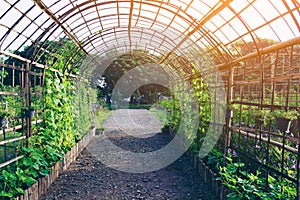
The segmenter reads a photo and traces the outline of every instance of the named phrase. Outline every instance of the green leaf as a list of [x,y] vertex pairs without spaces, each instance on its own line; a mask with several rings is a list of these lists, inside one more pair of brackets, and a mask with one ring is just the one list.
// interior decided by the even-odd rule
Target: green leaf
[[27,177],[23,176],[21,178],[22,182],[26,184],[28,186],[30,186],[36,182],[37,181],[33,178],[31,177]]
[[17,188],[14,190],[16,190],[18,194],[24,194],[25,192],[25,190],[21,188]]
[[13,181],[17,179],[15,174],[9,172],[5,170],[3,170],[2,173],[3,177],[5,181],[9,181],[9,182]]
[[228,157],[225,158],[230,162],[234,161],[231,159],[233,158]]
[[33,150],[29,147],[24,147],[22,150],[27,153],[33,152],[31,151]]
[[246,165],[244,163],[238,162],[239,163],[234,163],[234,166],[237,167],[244,167]]
[[29,168],[24,170],[25,173],[30,175],[35,178],[38,178],[38,175],[36,170],[32,168]]
[[42,170],[38,173],[43,176],[47,176],[49,173],[49,171],[47,170]]
[[2,191],[0,193],[0,197],[7,197],[12,198],[13,196],[13,194],[8,192]]
[[33,162],[32,161],[30,158],[24,158],[23,160],[23,164],[26,166],[31,166]]

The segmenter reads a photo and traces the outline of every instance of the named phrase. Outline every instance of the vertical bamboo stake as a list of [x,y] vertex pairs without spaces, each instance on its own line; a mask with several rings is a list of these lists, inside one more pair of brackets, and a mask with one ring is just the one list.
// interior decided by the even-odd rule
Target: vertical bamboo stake
[[2,86],[4,83],[4,72],[5,70],[3,65],[2,68],[2,73],[1,71],[2,75],[1,73],[2,78],[1,80],[2,82]]
[[[13,93],[12,98],[13,106],[16,107],[15,92],[15,71],[16,67],[14,62],[13,61],[12,76],[12,91]],[[15,139],[16,137],[16,129],[15,131],[16,120],[17,119],[13,118],[13,131]],[[15,142],[14,145],[14,152],[17,157],[18,153],[16,149],[17,144]],[[16,109],[14,113],[11,114],[14,116],[16,116]]]
[[[230,145],[231,134],[230,130],[231,124],[231,115],[228,115],[229,112],[232,112],[232,109],[227,106],[226,107],[226,117],[225,132],[226,136],[225,141],[224,156],[226,157],[228,153],[228,149]],[[233,90],[233,79],[234,75],[233,71],[234,71],[232,64],[231,63],[229,70],[228,79],[227,96],[227,105],[232,102]],[[224,158],[224,162],[226,163],[226,158]]]
[[[45,110],[45,79],[47,67],[46,65],[42,70],[41,85],[42,89],[41,87],[42,92],[41,96],[42,95],[41,99],[42,97],[42,103],[41,107],[42,105],[41,109],[43,113]],[[44,117],[44,115],[41,116],[43,116],[43,120],[45,120]]]
[[[289,78],[288,81],[286,98],[285,107],[286,105],[286,111],[289,107],[289,100],[291,83],[291,79]],[[287,74],[288,72],[288,76],[291,77],[292,72],[293,58],[293,47],[292,45],[291,50],[289,57],[290,56],[289,64],[289,68]]]
[[[24,66],[22,63],[21,69],[19,74],[20,90],[20,108],[23,108],[24,106],[24,75],[25,77],[24,72]],[[23,136],[27,133],[24,133],[24,119],[23,117],[21,118],[22,122],[22,136]]]
[[[26,106],[30,106],[30,86],[29,73],[30,67],[29,63],[26,63],[25,74],[24,73],[25,77],[25,90],[26,102]],[[30,117],[26,117],[26,126],[27,130],[26,132],[26,136],[28,139],[31,135],[31,119]]]

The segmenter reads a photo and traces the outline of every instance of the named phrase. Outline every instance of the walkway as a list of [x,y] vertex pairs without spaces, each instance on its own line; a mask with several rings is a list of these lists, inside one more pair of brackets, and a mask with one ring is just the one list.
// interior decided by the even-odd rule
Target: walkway
[[[205,184],[195,171],[191,166],[186,156],[183,156],[171,165],[157,171],[142,173],[128,173],[110,168],[100,162],[87,148],[82,152],[74,163],[52,184],[47,193],[40,199],[92,199],[97,200],[101,199],[114,200],[153,199],[157,200],[170,199],[186,200],[203,199],[212,200],[216,199],[209,191]],[[110,118],[105,122],[106,130],[105,135],[116,145],[123,149],[135,152],[148,152],[157,150],[169,143],[172,138],[170,135],[161,133],[153,134],[159,132],[160,124],[147,110],[119,110]],[[100,134],[94,137],[92,143],[104,137]],[[137,137],[137,129],[142,130],[143,134]],[[149,133],[152,137],[146,137]]]

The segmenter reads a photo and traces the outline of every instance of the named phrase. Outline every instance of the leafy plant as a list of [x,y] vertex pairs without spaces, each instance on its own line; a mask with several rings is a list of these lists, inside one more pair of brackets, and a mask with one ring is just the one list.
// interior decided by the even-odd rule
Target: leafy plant
[[214,172],[218,172],[219,171],[219,167],[223,165],[224,160],[224,156],[223,152],[221,152],[214,148],[214,149],[211,150],[205,158],[206,163]]
[[[267,200],[280,199],[296,199],[297,194],[296,192],[296,188],[289,180],[280,181],[276,179],[270,175],[268,175],[268,180],[263,176],[259,170],[254,173],[248,173],[244,163],[240,162],[234,162],[231,156],[226,158],[228,162],[226,166],[222,167],[221,165],[219,173],[220,177],[217,179],[223,181],[221,182],[231,190],[227,195],[227,200],[261,199]],[[267,180],[268,182],[268,188],[266,188]]]
[[287,110],[289,111],[281,110],[275,110],[277,111],[273,111],[273,116],[277,118],[281,118],[289,120],[293,120],[297,119],[298,116],[300,116],[299,112],[295,110]]
[[[31,186],[38,178],[49,174],[51,168],[54,164],[62,159],[65,152],[69,151],[78,139],[83,135],[87,133],[85,127],[90,127],[91,123],[86,121],[82,121],[80,125],[75,118],[81,116],[84,120],[87,115],[89,120],[92,118],[90,106],[92,102],[97,102],[97,97],[96,92],[92,89],[87,89],[88,85],[83,86],[82,93],[79,94],[74,80],[61,73],[57,72],[46,71],[45,84],[45,89],[38,86],[30,89],[32,93],[31,103],[34,107],[29,106],[21,109],[22,98],[8,96],[4,99],[9,107],[8,111],[2,112],[2,116],[8,116],[10,112],[16,115],[21,115],[26,111],[31,111],[35,109],[43,109],[41,116],[45,121],[37,125],[32,124],[34,134],[25,142],[31,144],[23,149],[20,145],[18,155],[24,155],[24,157],[16,162],[4,168],[0,173],[0,199],[9,199],[24,193],[25,189]],[[57,52],[62,59],[55,62],[46,58],[43,60],[49,62],[53,68],[61,70],[65,67],[70,67],[69,64],[62,61],[65,56],[70,54],[69,47],[73,46],[70,41],[66,41],[65,49],[61,49]],[[74,99],[80,95],[79,107],[74,106]],[[6,90],[17,92],[20,88],[5,87]],[[83,110],[77,116],[76,112],[79,108]],[[40,98],[43,94],[45,98]]]
[[253,116],[258,119],[262,120],[262,121],[266,119],[266,116],[271,112],[269,110],[257,109],[259,110],[255,110],[253,113]]
[[232,103],[228,103],[226,106],[227,109],[231,110],[235,110],[239,109],[239,105],[237,104]]

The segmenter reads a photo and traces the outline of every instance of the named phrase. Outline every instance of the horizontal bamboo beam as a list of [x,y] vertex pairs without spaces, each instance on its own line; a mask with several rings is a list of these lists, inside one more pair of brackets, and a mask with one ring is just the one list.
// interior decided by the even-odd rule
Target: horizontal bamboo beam
[[17,96],[20,94],[13,92],[0,91],[0,95],[4,95]]
[[14,142],[26,139],[26,136],[20,136],[22,137],[14,138],[6,140],[0,142],[0,145],[4,145],[5,144]]
[[[17,125],[17,126],[10,128],[5,129],[0,131],[0,135],[6,133],[11,132],[15,130],[19,130],[22,129],[23,126],[21,125]],[[38,121],[34,121],[31,123],[35,125],[40,123],[44,121],[42,120],[36,120]]]
[[296,44],[300,44],[300,37],[297,37],[290,40],[269,46],[262,49],[256,52],[248,54],[239,58],[232,60],[231,63],[225,63],[217,65],[216,68],[220,70],[224,70],[231,66],[232,65],[234,65],[245,60],[257,57],[263,54],[271,53],[279,50],[282,49],[292,46]]
[[[0,54],[2,54],[10,57],[15,58],[19,60],[27,63],[32,64],[39,68],[49,70],[55,72],[59,72],[61,71],[51,68],[50,68],[46,65],[41,64],[36,62],[32,62],[31,60],[27,59],[15,54],[8,52],[0,50]],[[65,73],[67,76],[76,78],[78,76],[69,73]]]
[[285,145],[282,144],[282,143],[272,140],[269,141],[268,138],[264,138],[264,137],[259,138],[259,135],[250,133],[242,130],[238,128],[231,128],[232,130],[233,131],[241,134],[245,136],[253,138],[266,143],[270,142],[269,143],[280,148],[284,148],[289,151],[296,154],[298,153],[298,149]]
[[1,54],[14,58],[27,63],[32,64],[33,64],[37,67],[44,69],[48,69],[48,67],[47,66],[36,62],[32,62],[31,60],[27,59],[13,53],[12,53],[5,51],[0,50],[0,54]]
[[0,164],[0,168],[2,168],[20,159],[24,157],[22,154],[21,156],[19,156],[6,162]]

